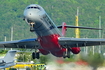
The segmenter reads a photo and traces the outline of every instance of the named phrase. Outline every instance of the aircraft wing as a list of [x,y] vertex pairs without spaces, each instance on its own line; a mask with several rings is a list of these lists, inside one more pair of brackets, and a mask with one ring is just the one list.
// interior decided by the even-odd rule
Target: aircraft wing
[[[83,47],[88,46],[101,45],[105,45],[105,39],[97,39],[83,38],[75,38],[63,37],[59,37],[58,39],[59,43],[63,48],[76,47]],[[13,41],[1,42],[0,43],[0,48],[22,48],[33,49],[34,48],[41,49],[41,47],[36,38],[31,38],[33,39],[26,39]]]
[[[75,28],[86,29],[99,30],[103,30],[100,28],[96,28],[90,27],[78,26],[66,25],[65,26],[65,27],[70,28]],[[62,28],[62,25],[58,26],[56,27],[58,28]]]
[[16,65],[16,63],[7,63],[4,65],[0,65],[0,69],[2,69],[12,66]]
[[60,44],[63,48],[76,47],[83,47],[88,46],[101,45],[105,45],[105,39],[97,39],[83,38],[75,38],[63,37],[59,37],[58,39]]
[[0,42],[0,48],[25,48],[30,49],[37,48],[37,49],[41,48],[41,47],[36,38],[31,38],[33,39],[26,39],[13,41]]

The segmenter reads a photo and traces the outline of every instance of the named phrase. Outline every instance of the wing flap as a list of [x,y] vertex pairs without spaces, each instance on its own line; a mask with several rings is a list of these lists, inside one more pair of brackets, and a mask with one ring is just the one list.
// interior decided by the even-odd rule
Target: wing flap
[[58,39],[61,46],[65,48],[72,47],[80,47],[89,46],[100,45],[104,45],[105,43],[105,39],[95,39],[81,38],[73,38],[63,37],[59,37],[59,39]]
[[41,47],[36,38],[31,38],[33,39],[26,39],[13,41],[1,42],[0,43],[0,48],[25,48],[29,49],[34,48],[41,48]]

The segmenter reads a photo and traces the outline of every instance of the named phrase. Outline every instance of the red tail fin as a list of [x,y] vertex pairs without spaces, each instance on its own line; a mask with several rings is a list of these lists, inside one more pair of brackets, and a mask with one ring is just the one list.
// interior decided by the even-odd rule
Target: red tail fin
[[65,36],[66,32],[66,26],[65,28],[66,23],[64,21],[62,24],[62,35]]

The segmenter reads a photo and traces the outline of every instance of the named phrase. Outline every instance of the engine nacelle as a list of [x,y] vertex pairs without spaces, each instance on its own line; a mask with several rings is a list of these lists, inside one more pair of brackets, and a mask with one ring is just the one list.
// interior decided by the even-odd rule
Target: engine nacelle
[[73,54],[77,54],[81,51],[80,48],[81,47],[75,47],[71,48],[71,50]]
[[43,49],[39,49],[40,52],[44,55],[50,54],[48,53],[50,52]]
[[67,50],[64,48],[59,51],[55,51],[51,52],[54,56],[59,57],[63,57],[63,53]]

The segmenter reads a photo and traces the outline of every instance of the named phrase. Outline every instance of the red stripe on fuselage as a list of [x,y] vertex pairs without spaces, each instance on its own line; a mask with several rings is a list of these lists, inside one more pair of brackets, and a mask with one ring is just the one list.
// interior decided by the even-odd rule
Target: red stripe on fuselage
[[58,37],[61,36],[57,34],[54,34],[46,36],[38,37],[38,40],[44,50],[51,51],[58,51],[62,49],[59,44],[58,41]]

